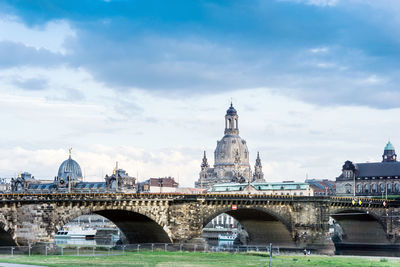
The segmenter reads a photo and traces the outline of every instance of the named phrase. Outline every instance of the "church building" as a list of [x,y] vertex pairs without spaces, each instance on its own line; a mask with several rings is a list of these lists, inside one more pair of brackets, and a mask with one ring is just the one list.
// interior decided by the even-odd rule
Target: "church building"
[[118,162],[116,165],[111,176],[106,175],[104,182],[85,182],[83,178],[82,171],[80,165],[71,157],[71,149],[69,149],[69,158],[62,162],[59,167],[57,176],[54,177],[54,180],[43,180],[35,179],[31,174],[26,172],[19,174],[17,178],[11,178],[11,191],[17,193],[74,193],[103,192],[119,192],[136,193],[137,191],[136,178],[130,176],[122,169],[118,168]]
[[389,141],[385,147],[381,162],[354,163],[350,161],[346,161],[343,166],[341,175],[336,178],[336,194],[343,196],[365,196],[400,195],[400,162],[397,161],[397,157],[394,146]]
[[204,151],[199,180],[195,184],[195,188],[211,188],[214,184],[229,183],[261,182],[265,181],[260,157],[258,152],[253,175],[249,161],[249,152],[247,146],[246,141],[239,136],[239,117],[236,110],[231,103],[231,104],[225,115],[225,129],[223,138],[218,142],[214,153],[214,165],[212,169],[210,166],[205,151]]

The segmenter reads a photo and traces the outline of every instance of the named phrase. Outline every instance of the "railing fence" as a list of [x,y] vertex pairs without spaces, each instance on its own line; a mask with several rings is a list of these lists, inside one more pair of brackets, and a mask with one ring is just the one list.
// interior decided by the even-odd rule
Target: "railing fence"
[[[75,245],[61,246],[53,244],[29,246],[0,246],[0,255],[7,255],[12,256],[21,255],[25,255],[29,256],[34,255],[42,255],[49,256],[53,255],[64,256],[99,256],[122,255],[128,252],[134,252],[138,253],[143,252],[203,252],[201,253],[216,252],[245,253],[254,252],[264,252],[269,253],[270,249],[269,245],[261,246],[212,246],[205,244],[190,244],[154,243],[144,243],[140,244],[129,244],[110,246],[83,246]],[[280,253],[279,247],[274,246],[272,249],[273,255],[279,255]]]

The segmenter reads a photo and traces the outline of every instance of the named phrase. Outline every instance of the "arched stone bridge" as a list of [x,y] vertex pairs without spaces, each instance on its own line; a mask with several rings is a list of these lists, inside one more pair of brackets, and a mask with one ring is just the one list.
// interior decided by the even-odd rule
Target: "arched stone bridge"
[[[242,224],[249,234],[249,243],[263,245],[271,242],[280,246],[315,249],[324,252],[332,252],[333,246],[329,231],[329,221],[331,217],[342,227],[342,242],[355,243],[368,243],[396,244],[400,233],[400,202],[386,200],[386,207],[383,200],[361,199],[362,203],[352,203],[353,198],[327,197],[304,197],[288,196],[207,194],[201,195],[166,194],[97,194],[0,194],[0,245],[22,245],[53,241],[55,234],[62,226],[78,216],[92,213],[101,215],[113,221],[125,235],[128,243],[189,242],[201,238],[203,227],[219,214],[226,213],[232,216]],[[237,209],[232,209],[235,204]]]

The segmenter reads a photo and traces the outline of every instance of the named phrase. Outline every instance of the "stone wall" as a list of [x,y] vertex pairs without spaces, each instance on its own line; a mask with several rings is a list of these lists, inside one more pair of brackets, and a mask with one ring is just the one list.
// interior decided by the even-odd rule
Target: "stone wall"
[[[332,249],[333,245],[329,235],[329,218],[335,218],[340,223],[344,223],[348,236],[358,231],[356,223],[366,220],[365,229],[374,230],[381,235],[380,241],[395,242],[400,234],[400,222],[394,215],[399,214],[400,208],[396,202],[388,201],[386,208],[381,200],[364,199],[361,205],[352,203],[352,198],[329,198],[250,195],[216,195],[142,194],[60,194],[58,195],[21,195],[3,196],[3,200],[0,204],[0,222],[1,230],[0,237],[5,242],[15,241],[18,245],[34,244],[40,242],[53,242],[56,232],[64,225],[80,215],[95,213],[106,217],[115,223],[125,234],[129,243],[158,242],[189,242],[201,238],[203,227],[219,214],[226,213],[234,217],[245,227],[249,234],[249,243],[258,244],[265,244],[269,242],[284,246],[300,248],[306,247],[324,251]],[[9,240],[4,239],[6,235],[10,236]]]

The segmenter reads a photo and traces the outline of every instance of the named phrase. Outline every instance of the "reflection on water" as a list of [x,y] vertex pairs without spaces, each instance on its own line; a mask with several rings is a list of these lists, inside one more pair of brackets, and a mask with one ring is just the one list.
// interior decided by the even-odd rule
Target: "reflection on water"
[[218,247],[233,247],[234,243],[234,241],[230,241],[214,240],[208,240],[208,244],[211,246]]
[[376,245],[369,244],[369,245],[354,244],[350,244],[336,243],[335,246],[335,255],[348,255],[371,256],[377,256],[396,257],[400,257],[400,246],[396,244],[380,245],[376,244]]
[[55,244],[60,245],[64,245],[83,246],[105,246],[103,245],[109,246],[115,246],[118,240],[109,238],[103,239],[93,239],[91,240],[81,239],[61,238],[56,238],[55,240]]
[[225,241],[219,240],[218,242],[218,246],[221,247],[232,247],[234,243],[234,241]]

